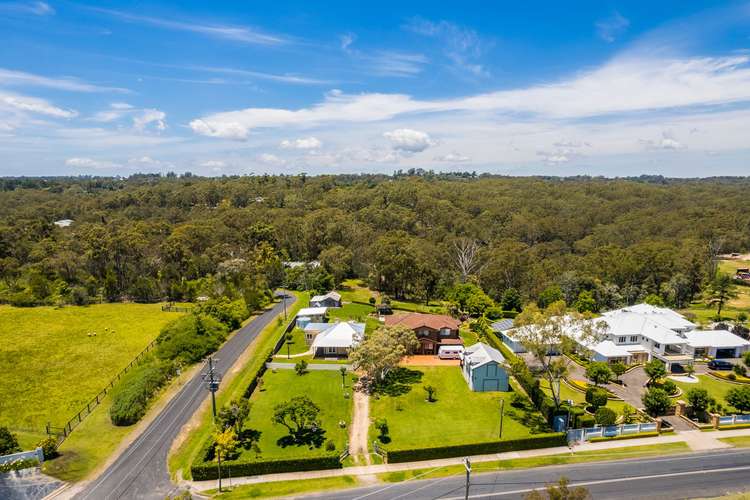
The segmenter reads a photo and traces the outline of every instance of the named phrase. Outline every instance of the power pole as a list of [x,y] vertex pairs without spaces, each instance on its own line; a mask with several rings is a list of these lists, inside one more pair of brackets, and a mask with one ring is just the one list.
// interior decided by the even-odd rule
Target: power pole
[[211,392],[212,404],[212,410],[214,419],[215,421],[217,415],[215,393],[218,389],[220,379],[220,375],[216,371],[216,366],[214,362],[219,360],[214,360],[212,356],[209,356],[206,364],[207,370],[202,375],[203,380],[206,382],[207,389]]
[[500,426],[499,437],[502,437],[503,428],[504,412],[504,406],[505,400],[501,398],[500,419]]
[[465,500],[468,500],[469,496],[470,485],[471,463],[469,457],[464,457],[463,462],[466,470],[465,493]]

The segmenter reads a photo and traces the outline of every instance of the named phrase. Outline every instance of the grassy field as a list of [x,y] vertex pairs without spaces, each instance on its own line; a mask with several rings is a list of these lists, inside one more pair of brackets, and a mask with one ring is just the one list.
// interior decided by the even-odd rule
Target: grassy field
[[[379,293],[369,289],[362,280],[356,279],[351,279],[343,282],[339,290],[342,296],[342,301],[347,302],[355,302],[365,304],[369,304],[370,297],[376,297],[379,303]],[[431,313],[445,313],[446,309],[444,303],[432,302],[429,304],[396,300],[391,297],[391,305],[394,310]]]
[[[348,435],[348,425],[351,421],[352,399],[343,397],[345,392],[351,395],[352,377],[347,377],[347,387],[342,389],[342,376],[336,371],[311,371],[301,376],[292,370],[276,370],[264,373],[262,389],[255,391],[251,398],[252,408],[246,427],[260,432],[259,446],[261,451],[259,460],[286,457],[315,456],[325,452],[324,444],[328,439],[334,442],[338,451],[343,451]],[[325,433],[317,444],[279,446],[288,435],[288,430],[283,426],[272,422],[274,407],[278,404],[289,400],[293,397],[305,395],[321,408],[320,419],[320,427]],[[239,459],[253,460],[257,455],[251,451],[246,451]],[[338,425],[340,421],[346,422],[347,427],[342,428]]]
[[161,304],[102,304],[83,307],[70,306],[62,308],[47,307],[23,308],[0,306],[0,369],[5,374],[0,389],[0,424],[17,430],[23,447],[33,446],[43,431],[47,422],[61,426],[104,387],[118,371],[124,367],[157,336],[163,325],[179,316],[179,313],[161,312]]
[[[402,370],[401,382],[392,386],[392,395],[382,395],[371,398],[371,419],[383,418],[387,420],[392,441],[388,446],[396,448],[407,447],[425,447],[439,445],[451,445],[481,442],[498,438],[500,421],[500,399],[506,399],[502,439],[509,440],[529,436],[531,432],[522,415],[510,416],[515,410],[510,405],[511,392],[471,392],[458,367],[447,367],[422,367],[418,369]],[[426,384],[437,388],[436,401],[428,404],[423,388]],[[525,417],[540,425],[541,415],[533,414]],[[369,439],[374,440],[379,433],[371,426]]]
[[[699,381],[699,383],[688,383],[672,380],[677,386],[681,388],[684,393],[693,388],[702,388],[707,390],[711,396],[715,398],[718,403],[728,407],[728,405],[724,399],[727,392],[734,387],[741,387],[741,386],[727,382],[721,381],[713,377],[706,375],[694,375]],[[687,401],[685,394],[684,394],[676,399],[679,399]]]
[[[259,368],[266,361],[265,356],[282,334],[287,324],[280,318],[266,326],[246,352],[240,368],[230,374],[226,374],[217,394],[217,405],[220,406],[241,397]],[[197,459],[203,445],[210,436],[213,430],[213,426],[210,406],[206,405],[198,414],[190,432],[181,440],[171,452],[168,461],[170,473],[174,475],[181,470],[184,477],[190,478],[190,464]],[[301,308],[309,304],[309,293],[292,292],[297,298],[296,302],[289,308],[288,315],[292,319]]]
[[[310,350],[310,346],[306,343],[304,330],[295,327],[292,331],[292,342],[289,346],[288,353],[292,355],[304,353]],[[287,346],[285,343],[277,354],[286,358],[287,354]]]
[[[740,312],[748,313],[750,309],[750,286],[737,286],[736,291],[738,294],[737,298],[731,300],[726,304],[722,310],[722,318],[734,320]],[[690,307],[680,311],[683,313],[689,313],[695,315],[695,322],[701,324],[707,324],[713,321],[716,315],[716,306],[709,307],[704,303],[700,301],[691,303]],[[750,261],[746,260],[720,260],[718,264],[719,272],[725,273],[733,276],[738,268],[746,268],[750,267]]]

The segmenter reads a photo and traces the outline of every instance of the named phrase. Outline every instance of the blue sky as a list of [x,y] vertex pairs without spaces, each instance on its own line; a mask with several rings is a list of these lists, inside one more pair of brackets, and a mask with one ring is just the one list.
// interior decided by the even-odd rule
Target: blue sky
[[472,170],[504,174],[589,175],[624,176],[654,173],[673,176],[747,175],[750,152],[750,8],[749,2],[665,1],[494,2],[327,2],[324,8],[313,2],[80,2],[0,1],[0,175],[128,175],[138,172],[189,171],[202,174],[389,172],[398,169]]

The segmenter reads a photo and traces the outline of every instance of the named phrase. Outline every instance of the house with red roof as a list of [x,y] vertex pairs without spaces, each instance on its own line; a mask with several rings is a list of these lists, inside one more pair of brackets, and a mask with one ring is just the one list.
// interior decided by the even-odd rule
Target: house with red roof
[[460,321],[450,316],[433,314],[417,313],[409,313],[407,314],[399,314],[385,317],[385,326],[404,326],[410,329],[414,330],[420,345],[413,354],[419,354],[432,355],[437,354],[440,346],[457,345],[464,345],[459,335]]

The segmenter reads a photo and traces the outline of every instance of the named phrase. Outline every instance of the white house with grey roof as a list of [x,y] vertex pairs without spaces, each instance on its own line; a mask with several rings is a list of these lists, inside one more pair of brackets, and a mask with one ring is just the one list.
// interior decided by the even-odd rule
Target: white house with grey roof
[[[327,328],[323,329],[313,336],[311,346],[314,356],[319,357],[346,357],[352,348],[359,344],[364,339],[365,327],[365,323],[358,323],[351,321],[326,324]],[[307,337],[308,330],[306,328],[305,332]]]
[[342,298],[340,294],[334,291],[331,291],[323,295],[319,295],[313,296],[310,300],[310,307],[323,307],[336,308],[341,307],[342,303],[341,300]]

